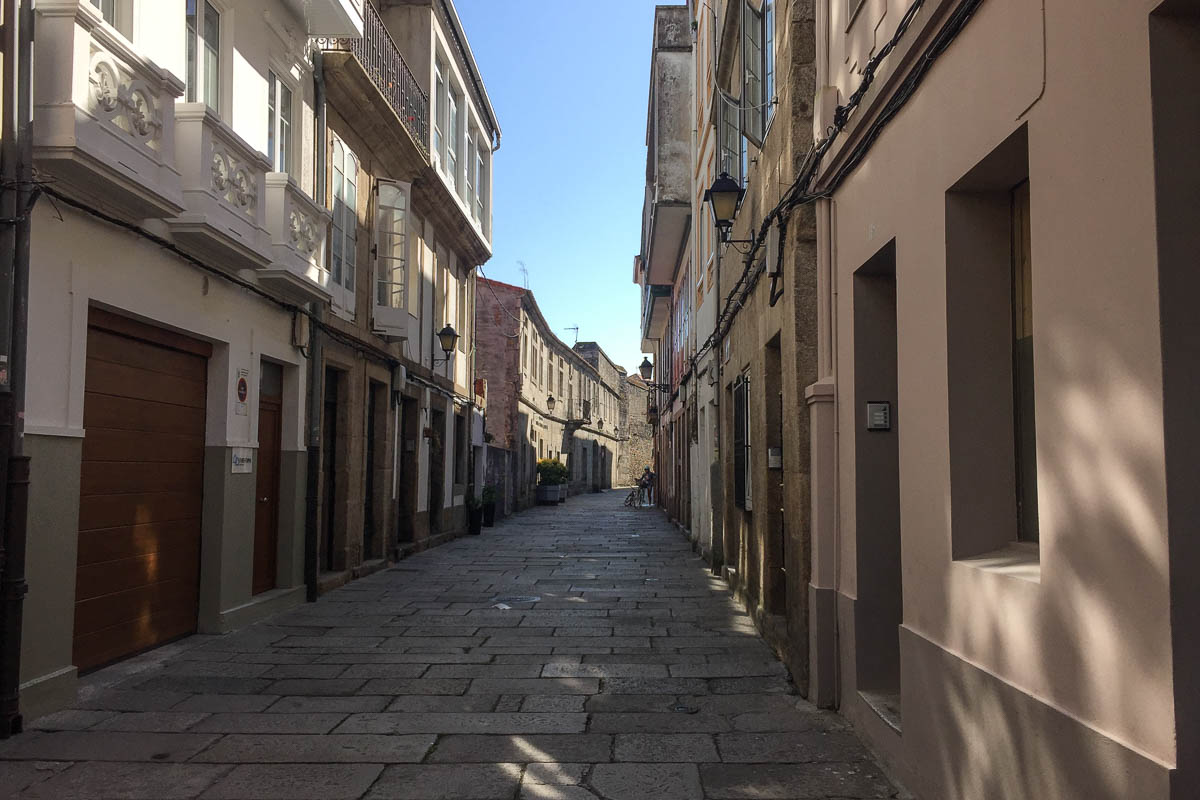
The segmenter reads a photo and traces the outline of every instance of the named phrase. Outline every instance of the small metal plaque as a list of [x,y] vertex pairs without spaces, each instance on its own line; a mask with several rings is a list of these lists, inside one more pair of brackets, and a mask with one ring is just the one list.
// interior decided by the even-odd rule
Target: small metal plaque
[[782,447],[768,447],[768,469],[783,469],[783,460]]
[[890,431],[892,427],[890,402],[867,402],[867,431]]

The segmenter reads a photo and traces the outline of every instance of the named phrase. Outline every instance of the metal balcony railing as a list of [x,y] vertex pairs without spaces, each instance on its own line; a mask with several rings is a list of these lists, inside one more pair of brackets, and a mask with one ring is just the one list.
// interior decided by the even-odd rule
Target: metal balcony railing
[[429,103],[427,94],[420,87],[372,3],[363,1],[362,5],[364,21],[364,33],[362,37],[315,37],[316,46],[326,51],[347,52],[353,54],[426,155],[429,151]]

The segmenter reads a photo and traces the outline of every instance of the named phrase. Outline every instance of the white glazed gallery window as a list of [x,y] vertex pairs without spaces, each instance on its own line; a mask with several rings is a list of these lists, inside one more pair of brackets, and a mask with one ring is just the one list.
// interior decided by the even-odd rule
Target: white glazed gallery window
[[470,326],[468,321],[469,301],[469,276],[465,276],[458,281],[456,306],[457,316],[456,329],[459,334],[457,345],[459,351],[466,354],[468,347],[468,336],[470,332]]
[[445,67],[439,58],[435,63],[435,78],[433,140],[433,155],[439,163],[444,162],[447,124],[447,85],[445,75]]
[[117,0],[91,0],[91,4],[98,9],[99,9],[104,20],[111,26],[116,27],[117,23]]
[[775,17],[773,0],[744,0],[742,31],[742,56],[743,72],[741,109],[743,134],[757,147],[761,147],[775,107],[775,68],[774,37]]
[[473,207],[475,202],[478,173],[476,166],[477,157],[476,132],[472,129],[467,138],[466,163],[465,200],[469,209]]
[[291,88],[277,77],[276,72],[268,71],[268,150],[275,172],[291,172],[291,141],[292,137],[293,93]]
[[408,316],[406,297],[408,282],[408,214],[410,206],[410,184],[381,180],[376,183],[375,240],[373,246],[375,258],[375,284],[373,318],[374,329],[386,336],[406,336]]
[[207,0],[186,0],[186,54],[187,58],[186,75],[186,98],[188,102],[203,102],[210,108],[219,113],[220,84],[221,24],[220,12]]
[[459,188],[459,145],[458,136],[459,114],[459,99],[454,93],[450,93],[448,101],[448,108],[447,127],[445,131],[446,143],[446,160],[445,164],[446,174],[450,181],[451,187],[457,192]]
[[476,177],[475,182],[476,190],[473,210],[473,214],[476,221],[483,225],[485,218],[485,206],[487,198],[487,177],[485,155],[486,142],[481,137],[476,141],[475,156],[475,163],[473,167]]
[[718,134],[719,150],[719,173],[726,173],[740,184],[744,183],[745,176],[743,170],[745,150],[744,141],[740,128],[739,114],[740,110],[739,100],[725,95],[718,90],[718,101],[721,109]]
[[331,277],[330,288],[335,306],[353,315],[355,308],[355,273],[357,265],[357,244],[358,160],[345,144],[335,137],[333,141],[331,164],[331,189],[333,220],[331,240]]

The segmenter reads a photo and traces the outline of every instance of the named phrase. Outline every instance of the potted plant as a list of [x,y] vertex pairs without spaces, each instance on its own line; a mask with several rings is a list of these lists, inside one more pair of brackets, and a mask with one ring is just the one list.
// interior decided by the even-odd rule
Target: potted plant
[[495,515],[497,496],[497,491],[495,485],[488,485],[483,488],[482,495],[483,523],[484,527],[493,527],[495,522]]
[[537,499],[539,504],[558,504],[562,495],[562,487],[566,480],[567,470],[566,466],[556,459],[543,459],[538,462],[538,472],[539,482],[537,488]]
[[468,530],[471,535],[480,535],[483,522],[483,508],[479,499],[472,492],[466,495],[465,501],[468,517]]

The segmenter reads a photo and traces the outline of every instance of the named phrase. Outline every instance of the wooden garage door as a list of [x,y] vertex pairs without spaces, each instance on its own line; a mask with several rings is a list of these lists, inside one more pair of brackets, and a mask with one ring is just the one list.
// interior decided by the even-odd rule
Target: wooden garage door
[[197,621],[202,500],[207,357],[212,350],[203,343],[93,308],[89,313],[84,410],[85,439],[83,444],[74,635],[74,664],[81,670],[97,667],[196,630]]

